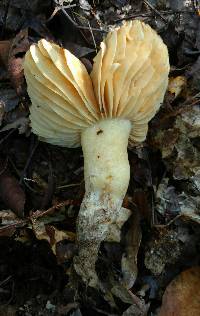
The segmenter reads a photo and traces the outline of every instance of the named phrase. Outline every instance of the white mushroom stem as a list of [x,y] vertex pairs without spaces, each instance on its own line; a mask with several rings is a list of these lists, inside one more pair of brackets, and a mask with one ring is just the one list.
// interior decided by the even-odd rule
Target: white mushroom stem
[[74,261],[75,269],[90,286],[95,286],[97,283],[97,278],[95,270],[95,263],[97,259],[98,252],[101,242],[106,239],[109,233],[109,227],[117,221],[118,214],[128,187],[130,176],[130,169],[128,159],[127,150],[128,140],[131,128],[131,123],[127,120],[118,118],[102,120],[88,128],[82,133],[81,139],[84,158],[85,186],[86,192],[79,213],[77,227],[77,235],[79,250],[78,256]]

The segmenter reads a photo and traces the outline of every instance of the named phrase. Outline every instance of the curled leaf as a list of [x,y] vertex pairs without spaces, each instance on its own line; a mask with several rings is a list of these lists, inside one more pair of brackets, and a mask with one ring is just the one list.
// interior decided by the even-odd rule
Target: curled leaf
[[163,297],[162,306],[160,311],[159,316],[187,316],[192,315],[196,316],[199,315],[200,307],[200,267],[192,267],[178,275],[168,286],[165,292]]

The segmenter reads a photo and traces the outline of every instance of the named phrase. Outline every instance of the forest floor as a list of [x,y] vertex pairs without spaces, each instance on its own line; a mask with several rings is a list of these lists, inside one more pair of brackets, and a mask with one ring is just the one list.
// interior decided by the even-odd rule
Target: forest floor
[[[79,316],[83,315],[164,316],[198,316],[200,308],[200,212],[200,1],[166,0],[133,1],[129,0],[90,0],[45,1],[33,0],[1,0],[0,5],[0,223],[0,315],[32,316],[37,315],[68,315]],[[131,179],[124,205],[132,211],[132,215],[122,229],[120,243],[103,242],[96,267],[98,275],[104,282],[107,287],[106,294],[90,287],[86,287],[74,277],[72,267],[73,257],[76,253],[76,219],[84,193],[83,158],[81,149],[70,149],[39,142],[36,136],[31,133],[29,125],[29,109],[30,103],[23,74],[23,58],[30,45],[42,38],[49,39],[58,43],[72,52],[91,70],[93,59],[107,30],[112,26],[119,25],[123,20],[139,19],[149,24],[159,33],[169,50],[170,62],[170,80],[164,102],[159,112],[149,125],[149,130],[146,142],[128,151],[131,170]],[[122,261],[127,273],[127,286],[121,285]]]

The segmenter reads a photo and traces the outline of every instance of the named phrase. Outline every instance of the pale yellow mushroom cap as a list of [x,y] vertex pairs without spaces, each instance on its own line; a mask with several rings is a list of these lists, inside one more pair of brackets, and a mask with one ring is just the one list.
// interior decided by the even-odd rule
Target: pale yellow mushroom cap
[[90,76],[82,62],[67,50],[60,47],[43,39],[31,46],[25,57],[24,69],[29,95],[32,102],[30,118],[32,130],[44,141],[54,144],[70,147],[76,147],[80,145],[80,135],[83,130],[101,119],[114,118],[123,118],[132,121],[130,140],[135,142],[142,141],[146,138],[148,123],[158,110],[164,97],[168,82],[169,61],[167,48],[160,37],[151,27],[140,21],[135,20],[127,22],[107,35],[106,39],[101,44],[101,48],[94,60],[93,70]]

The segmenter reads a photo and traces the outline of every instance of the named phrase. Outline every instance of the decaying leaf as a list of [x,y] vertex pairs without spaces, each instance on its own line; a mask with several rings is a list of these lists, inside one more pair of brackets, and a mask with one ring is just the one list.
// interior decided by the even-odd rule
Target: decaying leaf
[[195,175],[200,169],[200,150],[199,146],[200,124],[200,105],[191,106],[191,109],[180,115],[178,115],[176,119],[172,128],[165,130],[159,130],[155,138],[155,145],[161,150],[163,157],[169,170],[173,171],[173,177],[178,180],[192,179],[191,177]]
[[[148,304],[144,310],[142,310],[136,305],[132,305],[121,315],[124,316],[145,316],[147,315],[148,307],[149,307]],[[144,305],[145,307],[145,304]]]
[[193,267],[184,271],[175,278],[168,286],[163,296],[162,305],[159,315],[160,316],[195,316],[199,315],[200,309],[200,267]]
[[1,210],[0,212],[0,216],[1,224],[3,225],[7,225],[12,224],[16,221],[17,217],[15,213],[10,210]]
[[[200,224],[200,210],[199,212],[200,199],[199,194],[195,194],[191,195],[190,193],[186,191],[181,192],[176,192],[175,187],[169,184],[169,178],[164,178],[158,187],[158,189],[156,192],[156,201],[157,211],[170,220],[177,215],[182,215],[180,216],[186,217]],[[199,190],[199,185],[200,181],[199,176],[199,172],[197,174],[190,178],[191,182],[196,184],[195,188],[192,186],[194,189]],[[187,189],[187,186],[184,187]]]
[[81,46],[75,43],[67,41],[66,45],[65,46],[66,50],[67,49],[78,58],[80,58],[84,57],[89,54],[94,52],[94,49],[87,47]]
[[199,207],[200,203],[200,196],[194,196],[181,192],[183,193],[179,195],[179,202],[181,210],[181,216],[182,214],[184,218],[185,217],[200,224],[200,211]]
[[112,293],[117,297],[118,297],[125,303],[131,304],[131,305],[123,314],[123,316],[146,316],[149,308],[150,304],[146,304],[144,300],[142,299],[141,299],[129,290],[128,290],[124,287],[116,286],[112,289]]
[[132,304],[133,302],[130,292],[128,291],[126,287],[122,286],[118,283],[118,285],[116,282],[115,286],[112,287],[111,292],[114,296],[120,298],[121,301],[128,304]]
[[11,210],[21,217],[24,215],[25,195],[24,190],[20,187],[19,183],[14,176],[11,175],[7,167],[4,163],[0,161],[0,170],[1,168],[0,177],[0,197],[4,203],[6,207],[10,208]]
[[198,90],[200,90],[200,57],[198,57],[196,61],[191,67],[187,74],[188,74],[188,75],[192,80],[193,86]]
[[146,268],[150,270],[153,274],[158,276],[162,273],[165,268],[166,264],[173,264],[177,262],[181,255],[181,244],[179,240],[178,239],[177,232],[173,230],[166,230],[163,228],[158,235],[157,238],[153,237],[152,236],[152,240],[148,243],[148,248],[146,252],[145,253],[145,257],[144,261]]
[[4,112],[8,112],[12,110],[17,106],[19,102],[19,98],[16,93],[14,89],[8,86],[1,84],[0,91],[0,108],[2,108]]
[[122,257],[121,264],[122,273],[123,277],[123,282],[125,286],[129,289],[133,287],[134,284],[137,277],[137,256],[141,240],[141,232],[138,212],[135,212],[132,216],[129,230],[126,236],[126,241],[125,252]]
[[185,77],[183,76],[178,76],[176,77],[172,77],[169,79],[168,90],[171,94],[173,94],[175,98],[178,96],[186,85],[186,81],[187,82]]
[[13,40],[12,43],[9,53],[8,64],[8,70],[12,84],[16,91],[18,95],[21,95],[22,93],[24,81],[23,71],[23,67],[22,62],[23,64],[23,58],[30,45],[30,42],[28,38],[28,27],[27,29],[21,30],[16,36]]
[[47,240],[50,244],[53,252],[56,254],[56,244],[59,242],[64,240],[73,241],[75,240],[75,235],[74,233],[65,231],[59,230],[52,225],[45,225],[43,221],[42,220],[38,220],[34,221],[34,219],[32,223],[33,229],[34,231],[37,238],[37,239],[42,240]]
[[177,195],[175,191],[175,187],[171,185],[168,185],[169,180],[168,178],[164,178],[159,185],[157,190],[156,193],[156,207],[158,212],[164,216],[166,216],[167,213],[169,217],[170,216],[175,216],[179,214],[180,213],[180,209],[179,200]]
[[28,132],[29,123],[29,119],[26,117],[21,117],[17,119],[12,123],[5,125],[0,131],[1,132],[7,131],[11,129],[18,129],[19,133],[19,134],[23,134],[27,132]]
[[12,44],[12,40],[6,40],[4,41],[0,41],[0,65],[4,65],[2,66],[7,67],[7,65],[9,53],[10,48]]

